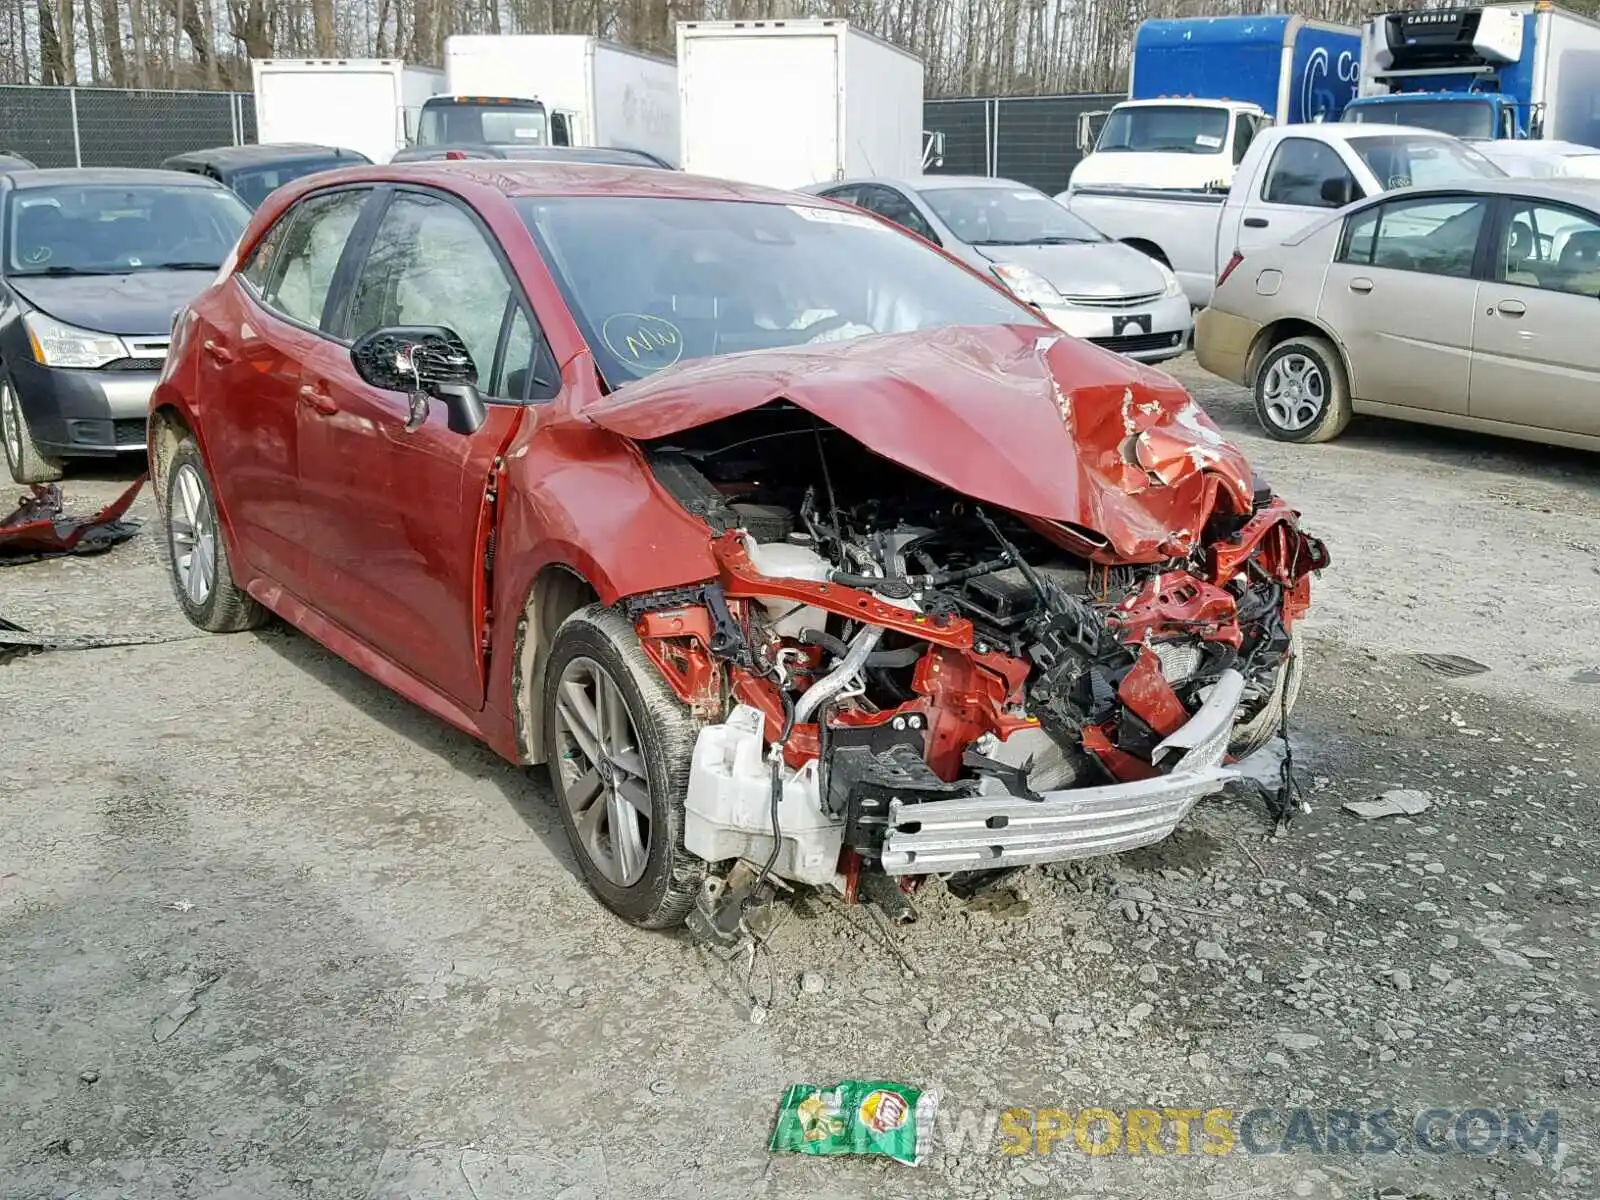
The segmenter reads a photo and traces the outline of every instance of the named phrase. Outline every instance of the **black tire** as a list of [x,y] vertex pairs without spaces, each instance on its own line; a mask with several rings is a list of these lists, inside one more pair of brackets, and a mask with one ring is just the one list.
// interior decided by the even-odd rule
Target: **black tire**
[[[200,629],[215,633],[239,632],[259,627],[268,621],[271,613],[236,585],[232,573],[225,539],[218,522],[213,489],[203,461],[193,437],[185,437],[169,460],[164,503],[162,509],[164,555],[176,598],[188,619]],[[213,578],[204,594],[197,597],[187,583],[186,560],[192,559],[195,529],[209,528],[214,555]],[[179,489],[187,489],[191,479],[198,489],[198,495],[189,494],[203,525],[195,526],[186,517],[187,507]]]
[[1275,675],[1273,690],[1246,720],[1236,723],[1230,737],[1229,754],[1236,760],[1246,759],[1263,748],[1278,735],[1285,717],[1292,713],[1302,683],[1304,664],[1302,637],[1298,625],[1290,632],[1290,647],[1284,663]]
[[41,453],[34,440],[19,398],[9,378],[0,375],[0,441],[3,445],[6,462],[13,480],[20,484],[43,484],[60,480],[64,473],[64,460]]
[[[572,614],[559,626],[553,638],[544,680],[542,715],[551,781],[560,814],[576,859],[588,885],[603,904],[629,923],[644,928],[670,928],[682,923],[705,878],[706,864],[684,848],[684,805],[693,750],[700,727],[645,655],[631,624],[620,612],[594,603]],[[649,794],[648,840],[641,874],[630,882],[620,882],[585,842],[573,801],[582,801],[581,784],[591,777],[584,749],[566,728],[567,718],[558,713],[558,698],[570,668],[579,685],[592,664],[608,675],[627,710]],[[600,792],[584,809],[584,816],[608,803],[605,779],[628,779],[627,772],[612,767],[613,774],[600,773]]]
[[[1254,380],[1256,411],[1263,429],[1276,440],[1295,443],[1321,443],[1337,437],[1351,422],[1353,411],[1348,380],[1339,351],[1325,339],[1311,336],[1297,336],[1275,345],[1263,360]],[[1291,378],[1300,380],[1298,391],[1291,390]],[[1302,369],[1297,373],[1293,368],[1297,359]]]

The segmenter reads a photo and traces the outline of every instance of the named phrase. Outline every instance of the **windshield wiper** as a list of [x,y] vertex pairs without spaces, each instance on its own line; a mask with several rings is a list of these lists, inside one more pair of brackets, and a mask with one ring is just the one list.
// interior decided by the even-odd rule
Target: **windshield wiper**
[[1053,235],[1034,238],[1030,244],[1049,245],[1058,245],[1081,244],[1091,241],[1087,238],[1063,235]]
[[217,270],[220,266],[220,262],[192,261],[183,261],[144,263],[131,270]]
[[18,277],[37,276],[106,276],[119,275],[128,273],[128,268],[99,269],[70,267],[57,265],[34,268],[17,268],[6,272],[10,275]]

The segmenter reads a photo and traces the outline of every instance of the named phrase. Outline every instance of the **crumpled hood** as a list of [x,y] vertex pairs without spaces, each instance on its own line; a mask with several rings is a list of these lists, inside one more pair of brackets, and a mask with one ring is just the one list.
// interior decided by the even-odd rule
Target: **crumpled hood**
[[1177,382],[1164,374],[1043,327],[1019,325],[956,327],[708,358],[674,367],[628,385],[581,410],[585,419],[632,439],[659,439],[785,398],[884,457],[974,499],[1046,521],[1085,527],[1108,541],[1115,552],[1102,557],[1124,562],[1156,561],[1188,552],[1215,504],[1218,487],[1232,494],[1237,509],[1250,511],[1252,470]]

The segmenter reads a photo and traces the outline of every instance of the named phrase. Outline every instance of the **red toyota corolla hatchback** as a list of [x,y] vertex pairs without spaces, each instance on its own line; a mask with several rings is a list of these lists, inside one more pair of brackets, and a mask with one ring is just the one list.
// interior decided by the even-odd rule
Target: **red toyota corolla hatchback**
[[258,211],[221,276],[182,314],[151,411],[150,448],[178,602],[201,629],[246,630],[277,614],[387,685],[518,763],[545,763],[580,867],[601,900],[629,921],[737,938],[743,915],[779,881],[898,897],[924,877],[1117,852],[1160,839],[1232,774],[1225,764],[1281,732],[1302,678],[1297,622],[1325,553],[1173,379],[1057,332],[992,282],[883,220],[825,200],[664,172],[593,166],[488,162],[358,168],[309,178],[277,191]]

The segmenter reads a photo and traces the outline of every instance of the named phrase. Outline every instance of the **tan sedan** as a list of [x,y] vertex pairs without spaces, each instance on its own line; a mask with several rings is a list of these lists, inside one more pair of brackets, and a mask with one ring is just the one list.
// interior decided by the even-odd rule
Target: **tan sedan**
[[1254,389],[1260,423],[1274,439],[1318,443],[1339,435],[1356,411],[1600,451],[1600,180],[1508,178],[1443,189],[1406,189],[1359,202],[1287,242],[1234,255],[1196,324],[1195,353],[1206,370]]

